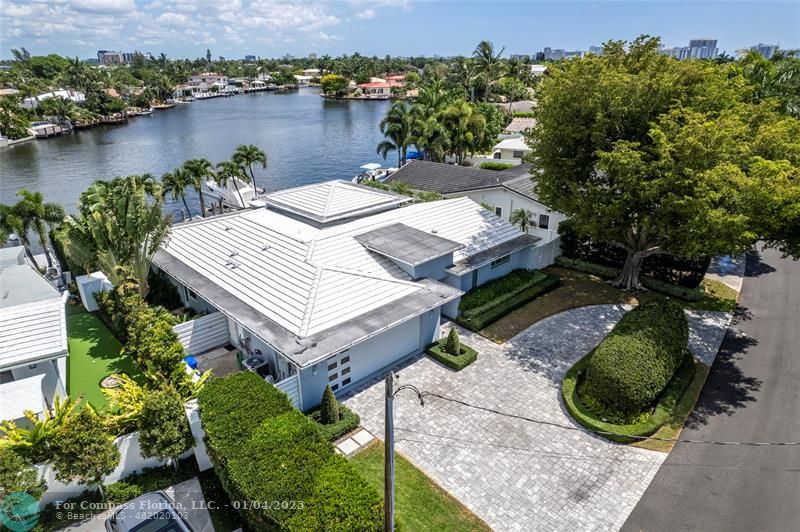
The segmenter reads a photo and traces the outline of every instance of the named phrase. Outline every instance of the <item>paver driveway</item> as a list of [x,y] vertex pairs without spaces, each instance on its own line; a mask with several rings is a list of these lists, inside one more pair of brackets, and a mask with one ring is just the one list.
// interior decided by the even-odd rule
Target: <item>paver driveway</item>
[[[397,449],[496,530],[619,530],[667,455],[657,452],[617,445],[580,431],[539,424],[431,397],[422,408],[416,398],[410,393],[395,400],[395,418]],[[568,367],[596,345],[627,310],[621,305],[600,305],[568,311],[539,322],[501,346],[461,328],[462,341],[476,347],[480,354],[475,364],[456,373],[426,357],[418,357],[399,369],[400,384],[413,384],[420,388],[485,408],[575,427],[560,403],[560,381]],[[376,380],[350,395],[344,403],[359,413],[365,427],[376,435],[383,435],[383,382]],[[710,314],[691,318],[693,352],[706,360],[721,340],[725,322],[721,316]]]

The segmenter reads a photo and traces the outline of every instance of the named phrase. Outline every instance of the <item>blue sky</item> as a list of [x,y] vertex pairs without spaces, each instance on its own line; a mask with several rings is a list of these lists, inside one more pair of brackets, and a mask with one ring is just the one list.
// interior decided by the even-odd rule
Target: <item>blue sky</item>
[[759,42],[778,43],[785,48],[800,47],[800,1],[669,2],[660,0],[636,1],[490,1],[373,0],[305,1],[283,0],[0,0],[0,22],[2,29],[0,57],[10,57],[10,48],[23,46],[35,54],[55,52],[70,56],[93,57],[98,49],[149,51],[154,54],[163,52],[172,57],[199,57],[210,47],[213,54],[239,59],[247,53],[271,58],[288,53],[301,57],[311,53],[336,55],[358,51],[364,55],[468,55],[479,40],[489,39],[509,53],[532,53],[543,48],[585,49],[609,39],[631,40],[641,33],[661,36],[667,46],[686,45],[691,38],[709,37],[718,39],[720,49],[730,52]]

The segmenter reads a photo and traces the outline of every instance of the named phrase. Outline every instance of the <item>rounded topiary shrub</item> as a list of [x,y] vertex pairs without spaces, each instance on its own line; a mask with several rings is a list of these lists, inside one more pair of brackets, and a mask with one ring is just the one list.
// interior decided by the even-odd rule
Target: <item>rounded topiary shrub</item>
[[626,314],[595,350],[588,365],[583,393],[608,408],[626,414],[639,413],[652,404],[668,384],[682,361],[688,341],[688,324],[682,308],[675,303],[665,299],[660,299],[643,304]]

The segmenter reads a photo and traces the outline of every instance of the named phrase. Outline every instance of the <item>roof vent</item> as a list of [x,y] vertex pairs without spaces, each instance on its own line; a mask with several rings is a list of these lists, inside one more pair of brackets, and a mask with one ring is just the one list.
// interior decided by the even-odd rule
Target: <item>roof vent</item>
[[229,230],[233,229],[233,226],[227,224],[223,227],[225,231],[229,231]]
[[228,254],[229,257],[234,257],[238,255],[240,253],[236,250],[231,250]]
[[230,260],[226,263],[226,267],[227,267],[230,269],[235,269],[240,266],[240,263],[232,260]]
[[270,247],[269,243],[265,242],[262,246],[262,251],[267,251]]
[[431,231],[432,234],[437,234],[438,232],[439,231],[435,228],[432,228]]

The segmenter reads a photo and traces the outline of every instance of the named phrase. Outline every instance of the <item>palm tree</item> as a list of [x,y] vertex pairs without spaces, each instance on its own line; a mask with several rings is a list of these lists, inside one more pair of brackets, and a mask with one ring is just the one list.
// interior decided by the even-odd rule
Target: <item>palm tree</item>
[[523,232],[527,232],[528,227],[536,226],[533,215],[529,210],[521,208],[513,210],[510,216],[510,222],[515,225],[518,225]]
[[430,161],[441,162],[449,145],[449,141],[448,132],[442,124],[436,115],[431,115],[426,118],[419,118],[415,120],[414,127],[413,144],[424,152],[424,159]]
[[238,164],[244,169],[245,168],[249,170],[251,182],[255,191],[258,192],[253,170],[253,164],[259,163],[263,169],[267,169],[267,156],[264,151],[253,145],[239,145],[236,149],[231,159]]
[[392,105],[386,115],[381,121],[379,125],[379,129],[386,139],[380,142],[377,147],[377,153],[381,155],[385,160],[389,151],[397,150],[398,158],[398,166],[402,167],[406,161],[407,149],[412,143],[414,117],[406,104],[399,100]]
[[0,204],[0,233],[2,233],[2,241],[5,242],[11,234],[15,234],[22,244],[26,254],[31,264],[37,265],[31,249],[31,245],[27,235],[30,227],[26,220],[23,218],[15,207],[10,205]]
[[483,139],[486,126],[486,120],[482,114],[476,112],[470,104],[464,101],[460,101],[449,106],[440,113],[440,122],[449,135],[448,151],[454,155],[458,164],[462,163],[465,157],[479,146]]
[[213,166],[211,162],[204,158],[187,160],[183,165],[183,169],[191,176],[193,187],[199,196],[201,215],[205,218],[206,212],[203,189],[203,185],[206,179],[214,177]]
[[495,55],[494,45],[489,41],[481,41],[474,50],[473,55],[477,63],[479,70],[485,79],[486,85],[485,99],[490,102],[491,96],[491,85],[498,77],[500,64],[499,61],[504,49],[504,47]]
[[173,200],[181,199],[186,209],[187,215],[191,220],[191,213],[186,198],[186,188],[195,185],[192,176],[183,168],[178,168],[173,171],[163,174],[161,179],[162,183],[162,194],[165,196],[171,193]]
[[228,182],[232,182],[241,202],[242,207],[245,207],[245,203],[239,189],[237,181],[249,182],[249,178],[241,166],[232,160],[227,160],[217,164],[217,172],[215,176],[215,179],[218,184],[222,186],[227,186]]
[[470,101],[474,101],[474,83],[478,76],[478,69],[475,60],[462,57],[456,57],[451,67],[451,80],[462,87],[466,96]]
[[12,209],[21,219],[23,223],[23,228],[34,228],[39,237],[39,242],[44,252],[49,267],[53,267],[53,260],[48,247],[49,240],[48,226],[51,228],[64,220],[65,214],[63,208],[58,204],[50,202],[44,202],[44,195],[39,192],[33,192],[23,189],[16,193],[22,198]]
[[67,255],[73,263],[99,267],[116,287],[132,279],[136,283],[140,296],[145,297],[149,291],[148,276],[152,257],[169,235],[170,218],[162,212],[163,199],[158,185],[153,185],[153,176],[138,176],[134,175],[109,181],[97,181],[82,194],[78,205],[79,215],[68,217],[59,236]]

